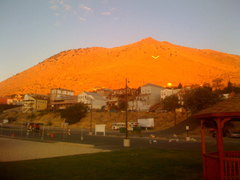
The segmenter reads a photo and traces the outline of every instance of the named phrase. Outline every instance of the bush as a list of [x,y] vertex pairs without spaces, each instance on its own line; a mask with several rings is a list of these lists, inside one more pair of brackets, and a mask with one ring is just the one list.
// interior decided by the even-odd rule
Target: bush
[[69,125],[74,124],[78,122],[84,117],[86,116],[87,110],[88,107],[85,105],[81,103],[79,103],[73,106],[68,107],[64,110],[60,112],[61,116],[61,118],[66,118],[65,122],[69,124]]
[[27,117],[27,119],[32,119],[36,118],[36,115],[34,114],[29,114]]
[[54,124],[50,121],[48,121],[46,125],[48,126],[52,126]]
[[42,111],[39,113],[39,116],[42,116],[47,114],[53,110],[48,110],[46,109]]

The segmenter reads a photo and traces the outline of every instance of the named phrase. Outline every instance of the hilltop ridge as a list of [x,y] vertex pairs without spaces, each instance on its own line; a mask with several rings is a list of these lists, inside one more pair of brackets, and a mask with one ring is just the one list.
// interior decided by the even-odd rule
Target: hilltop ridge
[[74,49],[64,51],[52,56],[36,65],[5,80],[0,83],[0,96],[5,96],[13,94],[24,94],[29,93],[48,94],[52,88],[63,88],[73,90],[77,95],[83,91],[92,91],[94,87],[104,87],[114,89],[125,87],[125,78],[130,79],[129,87],[136,88],[145,84],[150,83],[166,87],[169,82],[176,86],[180,83],[183,85],[196,84],[211,83],[213,79],[219,78],[223,78],[226,85],[229,80],[233,83],[240,84],[240,56],[223,53],[211,50],[203,50],[175,45],[165,41],[164,42],[158,41],[150,37],[148,37],[137,42],[123,46],[111,48],[97,47]]

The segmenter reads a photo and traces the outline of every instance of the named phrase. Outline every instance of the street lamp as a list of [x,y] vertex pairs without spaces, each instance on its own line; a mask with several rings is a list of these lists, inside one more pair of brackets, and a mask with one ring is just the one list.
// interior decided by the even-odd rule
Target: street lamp
[[[176,115],[177,117],[176,113],[176,109],[174,109],[175,120],[174,125],[175,127],[177,123],[176,122]],[[171,87],[172,91],[171,95],[173,95],[173,88],[172,83],[168,83],[168,86]]]
[[130,139],[128,139],[128,117],[127,119],[128,111],[128,105],[127,90],[127,84],[128,82],[126,77],[126,120],[125,124],[126,130],[126,135],[124,139],[124,144],[123,142],[124,147],[130,147]]
[[186,126],[187,135],[186,140],[186,141],[190,141],[189,132],[189,126]]

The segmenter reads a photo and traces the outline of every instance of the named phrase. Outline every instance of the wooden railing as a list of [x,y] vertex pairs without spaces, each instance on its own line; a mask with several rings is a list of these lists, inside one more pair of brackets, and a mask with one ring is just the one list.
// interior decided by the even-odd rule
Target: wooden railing
[[[227,151],[229,152],[224,152],[223,163],[224,175],[224,179],[227,180],[240,180],[240,152],[236,151]],[[203,154],[203,159],[205,163],[204,166],[204,173],[205,179],[215,180],[221,179],[220,176],[220,164],[218,154],[217,152],[213,152],[215,153],[211,153]]]
[[230,158],[231,157],[236,158],[240,158],[240,151],[227,151],[225,152],[224,153],[224,157],[229,157]]
[[204,177],[205,175],[204,179],[209,180],[219,180],[220,178],[220,171],[219,158],[217,153],[208,153],[203,155],[203,159],[205,163],[203,166],[204,166]]
[[226,180],[231,179],[236,180],[240,180],[240,152],[236,151],[227,151],[229,152],[224,152],[224,156],[223,160],[224,166],[224,177]]

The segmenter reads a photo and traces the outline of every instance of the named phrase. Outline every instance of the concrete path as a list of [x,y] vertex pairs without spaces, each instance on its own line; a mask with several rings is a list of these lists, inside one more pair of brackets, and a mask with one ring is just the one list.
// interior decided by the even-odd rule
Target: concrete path
[[111,150],[106,150],[94,148],[94,145],[74,144],[75,143],[53,142],[40,142],[21,140],[17,139],[5,138],[0,137],[0,162],[18,161],[25,160],[38,159],[65,156],[94,153],[101,152],[108,152]]

